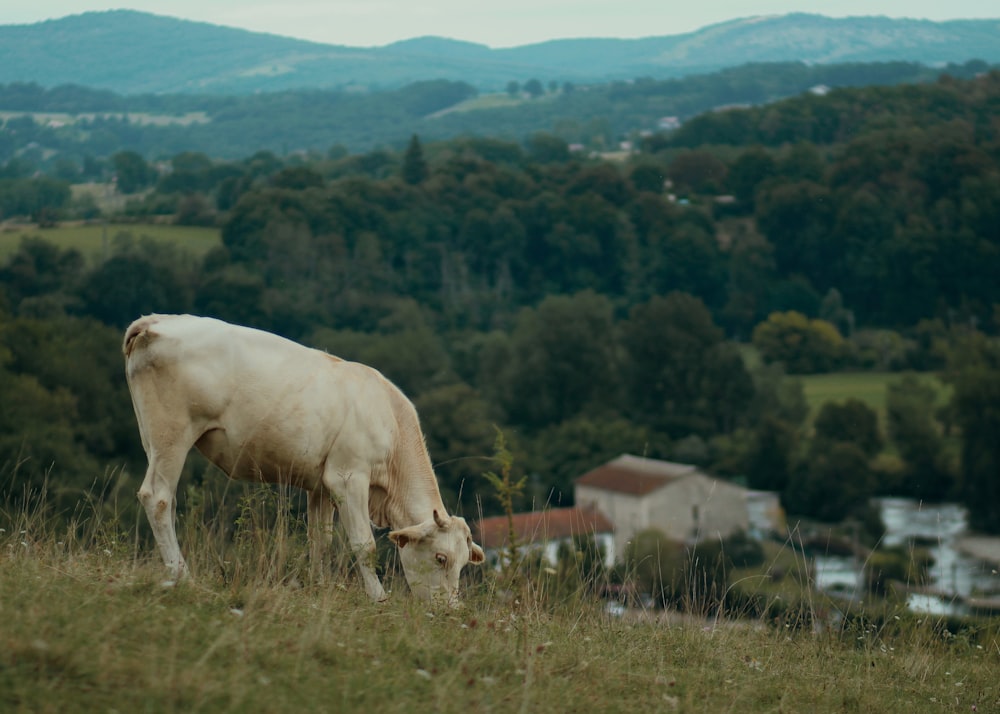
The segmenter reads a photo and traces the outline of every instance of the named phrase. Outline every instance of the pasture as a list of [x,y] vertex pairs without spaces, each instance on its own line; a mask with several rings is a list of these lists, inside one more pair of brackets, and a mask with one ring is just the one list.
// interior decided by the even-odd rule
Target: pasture
[[934,621],[900,612],[876,622],[858,618],[821,629],[771,622],[637,610],[613,617],[580,590],[558,591],[546,584],[553,575],[542,572],[513,594],[503,590],[490,570],[465,584],[465,606],[445,610],[409,598],[402,578],[388,578],[393,591],[387,603],[372,604],[346,564],[336,559],[330,583],[309,580],[302,523],[258,517],[264,512],[252,498],[246,502],[226,547],[217,526],[192,517],[183,517],[181,538],[194,574],[193,581],[165,587],[161,560],[144,541],[145,522],[126,523],[102,510],[61,528],[37,513],[2,514],[0,538],[0,708],[12,712],[86,711],[209,712],[361,711],[398,712],[652,711],[831,712],[995,711],[1000,705],[1000,643],[995,630],[951,634]]
[[17,249],[25,236],[39,237],[64,249],[73,248],[81,252],[90,263],[98,260],[112,252],[116,241],[122,240],[122,236],[127,235],[138,241],[148,239],[170,245],[199,257],[220,244],[220,231],[215,228],[161,224],[67,224],[52,228],[21,228],[0,232],[0,264],[4,264]]
[[[843,402],[850,398],[859,399],[878,414],[880,422],[884,429],[886,414],[886,398],[889,385],[902,379],[905,373],[885,372],[837,372],[833,373],[798,376],[793,378],[801,381],[811,420],[826,402]],[[919,374],[921,382],[932,384],[938,394],[938,404],[943,405],[949,397],[949,388],[933,374]]]

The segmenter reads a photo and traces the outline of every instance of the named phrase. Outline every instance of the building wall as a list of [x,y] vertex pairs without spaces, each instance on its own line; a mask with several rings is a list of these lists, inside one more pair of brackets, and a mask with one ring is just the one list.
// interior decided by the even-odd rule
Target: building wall
[[700,474],[693,474],[651,494],[651,523],[674,540],[685,542],[695,542],[707,539],[724,538],[738,531],[745,531],[750,527],[744,488]]
[[645,496],[640,497],[577,485],[575,495],[577,506],[595,505],[615,524],[615,556],[618,561],[623,560],[627,546],[638,532],[651,528],[658,528],[671,539],[681,542],[694,542],[708,538],[718,538],[749,529],[746,490],[738,486],[697,473],[673,482]]
[[638,497],[580,485],[575,487],[575,503],[582,507],[596,506],[615,525],[614,544],[613,552],[615,561],[622,561],[628,544],[632,540],[636,533],[649,527],[648,502]]
[[[551,566],[557,566],[560,545],[564,543],[571,545],[573,541],[570,537],[561,539],[554,539],[525,544],[519,547],[520,555],[525,556],[540,550],[546,563]],[[612,568],[616,562],[615,537],[613,533],[596,533],[595,538],[597,545],[603,549],[605,555],[604,560],[605,567]],[[501,549],[492,549],[486,549],[487,562],[492,563],[496,569],[500,569],[505,551]]]

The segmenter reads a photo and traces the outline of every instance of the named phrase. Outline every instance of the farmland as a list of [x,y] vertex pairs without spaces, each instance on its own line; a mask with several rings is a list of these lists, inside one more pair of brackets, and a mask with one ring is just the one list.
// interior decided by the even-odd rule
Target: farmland
[[[843,402],[849,398],[857,399],[876,412],[883,427],[885,426],[886,406],[886,398],[888,385],[903,378],[901,373],[887,372],[838,372],[799,377],[810,412],[810,417],[814,417],[823,404],[829,402]],[[938,394],[938,402],[941,406],[947,401],[949,393],[948,388],[936,376],[929,374],[922,374],[920,380],[933,386]]]
[[199,257],[219,244],[219,230],[212,228],[160,224],[88,223],[43,229],[33,228],[20,228],[0,232],[0,262],[5,262],[16,250],[25,236],[40,237],[62,249],[75,249],[81,252],[91,263],[108,255],[118,241],[126,234],[137,240],[150,239],[157,242],[168,243]]

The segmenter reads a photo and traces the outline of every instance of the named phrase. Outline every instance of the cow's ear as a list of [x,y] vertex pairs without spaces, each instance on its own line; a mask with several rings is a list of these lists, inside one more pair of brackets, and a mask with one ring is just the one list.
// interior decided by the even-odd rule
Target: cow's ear
[[395,543],[401,549],[411,543],[417,543],[430,535],[435,530],[436,524],[432,521],[392,531],[388,535],[391,541]]
[[485,554],[481,547],[474,542],[470,542],[470,557],[469,562],[475,564],[482,564],[485,560]]

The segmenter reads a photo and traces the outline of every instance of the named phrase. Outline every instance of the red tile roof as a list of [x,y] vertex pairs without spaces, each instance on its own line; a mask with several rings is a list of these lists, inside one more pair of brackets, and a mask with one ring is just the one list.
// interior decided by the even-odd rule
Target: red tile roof
[[641,457],[625,454],[596,468],[577,479],[575,484],[631,495],[642,496],[657,490],[670,483],[698,472],[695,466]]
[[[598,510],[591,508],[571,507],[524,513],[514,514],[514,529],[517,539],[522,543],[533,543],[584,535],[614,532],[613,524]],[[485,548],[500,548],[506,543],[509,525],[506,515],[482,519],[475,524],[476,540]]]

